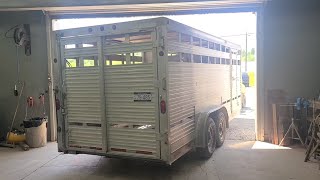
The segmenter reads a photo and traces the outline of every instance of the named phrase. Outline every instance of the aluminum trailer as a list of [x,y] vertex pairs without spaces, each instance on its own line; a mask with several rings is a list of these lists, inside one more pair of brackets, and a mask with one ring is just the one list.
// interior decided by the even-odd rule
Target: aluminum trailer
[[57,96],[61,103],[61,108],[58,112],[58,150],[67,153],[78,153],[102,155],[107,157],[134,158],[159,161],[170,164],[189,151],[194,150],[201,156],[209,158],[217,146],[221,146],[225,138],[225,133],[229,118],[240,111],[241,103],[240,81],[241,76],[240,61],[240,46],[163,17],[151,19],[55,31],[56,40],[56,49],[59,67],[55,71],[59,83]]

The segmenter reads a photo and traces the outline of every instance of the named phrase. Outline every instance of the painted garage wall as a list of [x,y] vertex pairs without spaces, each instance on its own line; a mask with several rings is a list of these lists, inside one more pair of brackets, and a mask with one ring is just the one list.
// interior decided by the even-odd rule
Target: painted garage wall
[[[5,38],[3,33],[15,25],[25,23],[30,24],[31,34],[32,52],[31,56],[24,56],[24,49],[20,48],[19,51],[19,56],[21,64],[20,68],[21,70],[21,81],[25,82],[25,86],[19,110],[18,111],[16,122],[14,127],[18,127],[20,123],[24,120],[26,101],[27,96],[33,96],[36,102],[39,102],[38,98],[40,93],[44,93],[48,88],[48,83],[47,76],[48,78],[47,54],[45,20],[43,13],[41,12],[29,11],[31,12],[0,12],[0,63],[1,61],[0,70],[0,83],[1,81],[0,90],[0,134],[3,135],[8,132],[10,124],[12,120],[17,102],[18,97],[13,95],[13,88],[17,78],[16,71],[17,64],[16,57],[16,49],[12,38]],[[46,108],[47,115],[49,113],[48,108],[48,100],[47,100]],[[12,37],[12,32],[7,35]],[[36,115],[40,113],[35,113]]]
[[[320,72],[320,1],[280,0],[282,1],[272,1],[267,4],[264,11],[263,30],[263,64],[262,62],[263,77],[262,82],[264,86],[262,93],[258,94],[258,97],[264,98],[264,107],[264,112],[268,112],[267,107],[267,91],[271,89],[279,89],[283,90],[287,93],[289,98],[303,97],[310,98],[319,96],[320,84],[319,74]],[[266,113],[264,113],[265,121],[272,121]],[[258,109],[258,115],[263,110],[263,109]]]
[[267,5],[265,13],[264,30],[264,55],[265,65],[264,69],[265,73],[265,85],[266,89],[272,89],[274,88],[286,90],[290,96],[300,96],[313,97],[319,93],[320,87],[319,71],[320,63],[320,8],[314,8],[320,5],[320,3],[305,3],[302,1],[290,0],[290,3],[285,3],[284,2],[280,3],[272,2]]

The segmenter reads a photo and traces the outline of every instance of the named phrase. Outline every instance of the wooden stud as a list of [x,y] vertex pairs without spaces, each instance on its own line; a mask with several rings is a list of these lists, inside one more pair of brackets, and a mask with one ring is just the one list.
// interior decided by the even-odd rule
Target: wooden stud
[[277,145],[279,144],[278,131],[278,126],[277,111],[277,106],[276,104],[272,104],[272,115],[273,119],[272,117],[273,121],[273,143]]

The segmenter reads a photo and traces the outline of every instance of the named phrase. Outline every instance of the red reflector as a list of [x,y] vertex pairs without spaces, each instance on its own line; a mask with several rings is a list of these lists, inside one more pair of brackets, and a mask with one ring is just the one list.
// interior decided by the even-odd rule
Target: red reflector
[[162,114],[166,113],[166,103],[163,99],[160,103],[161,112]]
[[126,149],[121,149],[115,148],[111,148],[112,152],[113,151],[126,152]]
[[136,153],[143,154],[152,155],[152,152],[144,151],[136,151]]

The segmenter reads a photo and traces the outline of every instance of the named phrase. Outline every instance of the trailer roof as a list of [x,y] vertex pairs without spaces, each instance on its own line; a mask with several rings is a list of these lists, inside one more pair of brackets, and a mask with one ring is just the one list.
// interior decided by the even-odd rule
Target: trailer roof
[[[208,40],[212,40],[231,47],[239,49],[242,47],[239,47],[241,46],[221,38],[189,26],[166,17],[155,17],[157,18],[153,18],[138,20],[123,22],[99,25],[76,28],[62,30],[58,30],[55,32],[59,33],[63,33],[64,38],[65,37],[72,36],[84,35],[101,34],[101,27],[103,26],[105,30],[104,33],[114,31],[113,27],[121,27],[125,25],[131,29],[135,29],[140,28],[142,29],[154,27],[161,25],[167,25],[171,27],[175,27],[181,29],[183,29],[183,31],[187,31],[193,34],[193,36],[197,37],[197,35]],[[90,29],[90,32],[88,32],[88,29]]]
[[225,45],[232,46],[233,48],[237,48],[240,49],[241,47],[241,46],[230,41],[228,41],[217,36],[215,36],[213,35],[200,30],[184,24],[173,20],[169,18],[164,17],[160,17],[169,21],[169,25],[172,27],[178,26],[185,31],[188,30],[192,32],[194,34],[198,34],[203,37],[207,39],[207,40],[210,39],[218,42]]

